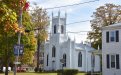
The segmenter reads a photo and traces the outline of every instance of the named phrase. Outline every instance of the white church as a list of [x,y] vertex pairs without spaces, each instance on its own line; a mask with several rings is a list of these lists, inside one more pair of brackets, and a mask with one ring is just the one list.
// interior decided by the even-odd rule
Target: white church
[[95,51],[95,49],[91,47],[92,46],[88,43],[86,44],[80,43],[76,43],[75,40],[71,40],[67,34],[66,31],[66,19],[67,17],[65,13],[65,17],[61,17],[60,14],[60,12],[58,12],[58,16],[53,16],[53,12],[52,15],[52,24],[51,31],[52,29],[49,40],[45,42],[44,49],[44,70],[49,71],[53,70],[57,70],[65,68],[70,69],[78,69],[80,71],[87,72],[92,71],[93,68],[93,71],[98,72],[96,71],[100,71],[100,59],[98,55],[93,56],[92,51]]

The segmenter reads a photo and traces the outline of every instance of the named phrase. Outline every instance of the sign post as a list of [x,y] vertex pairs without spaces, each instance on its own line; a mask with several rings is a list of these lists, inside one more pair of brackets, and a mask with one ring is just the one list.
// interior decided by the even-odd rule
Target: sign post
[[15,46],[14,44],[14,55],[17,56],[23,55],[23,51],[24,47],[21,43],[20,45],[16,44]]
[[18,57],[21,55],[23,55],[23,51],[24,47],[22,44],[15,44],[14,47],[14,54],[16,57],[16,61],[14,62],[15,66],[14,70],[15,68],[14,72],[15,70],[14,75],[16,75],[17,64],[20,64],[22,62],[18,62]]

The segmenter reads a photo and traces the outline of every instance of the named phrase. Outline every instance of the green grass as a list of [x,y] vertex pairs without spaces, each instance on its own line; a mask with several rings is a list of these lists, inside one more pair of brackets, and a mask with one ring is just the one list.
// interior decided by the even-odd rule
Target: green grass
[[[57,73],[16,73],[16,75],[57,75]],[[14,75],[14,73],[10,73],[7,75]],[[3,73],[1,74],[0,75],[6,75]]]
[[[16,75],[57,75],[57,73],[33,73],[29,72],[31,73],[16,73]],[[76,75],[85,75],[85,73],[79,73]],[[10,73],[7,75],[14,75],[14,73]],[[6,75],[4,73],[0,73],[0,75]]]

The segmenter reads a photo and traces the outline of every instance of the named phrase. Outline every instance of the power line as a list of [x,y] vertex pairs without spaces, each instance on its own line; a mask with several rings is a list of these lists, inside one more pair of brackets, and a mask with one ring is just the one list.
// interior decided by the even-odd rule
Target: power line
[[73,34],[77,33],[86,32],[90,32],[88,31],[84,31],[72,32],[68,31],[67,33],[75,33]]
[[[49,8],[45,8],[45,10],[56,9],[57,8],[61,8],[73,6],[84,4],[89,3],[95,2],[100,0],[91,0],[93,1],[89,1],[81,3],[80,3],[69,5],[61,6]],[[30,11],[34,11],[33,8],[32,10],[28,10]]]
[[89,3],[98,1],[100,0],[93,0],[91,1],[80,3],[69,5],[61,6],[49,8],[45,8],[46,10],[51,9],[60,8],[72,6],[76,6],[77,5]]
[[[79,21],[66,24],[66,25],[70,25],[78,23],[87,22],[91,20],[82,20],[84,21]],[[53,20],[48,20],[51,21]]]
[[83,20],[85,21],[80,21],[71,23],[65,24],[68,25],[74,24],[78,23],[90,21],[91,20]]

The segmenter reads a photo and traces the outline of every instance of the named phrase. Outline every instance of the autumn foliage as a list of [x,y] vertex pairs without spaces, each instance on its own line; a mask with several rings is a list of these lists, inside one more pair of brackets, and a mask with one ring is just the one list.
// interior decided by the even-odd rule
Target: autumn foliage
[[[18,19],[18,16],[22,11],[27,10],[29,6],[29,2],[26,2],[26,0],[20,0],[18,4],[16,3],[18,2],[14,3],[10,3],[7,7],[3,2],[0,6],[0,25],[4,25],[2,27],[5,33],[6,32],[11,32],[12,31],[13,32],[14,30],[15,33],[20,32],[20,33],[24,33],[24,27],[19,27],[17,17]],[[19,9],[18,8],[19,13],[18,14],[15,12],[13,12],[17,9],[13,10],[8,7],[8,6],[16,8],[14,7],[18,7]],[[21,6],[22,10],[19,10]],[[8,2],[10,1],[12,0],[8,0]]]
[[[32,62],[30,63],[28,62],[34,58],[30,58],[33,56],[32,54],[34,54],[36,43],[36,39],[34,35],[34,33],[32,30],[30,33],[26,33],[24,36],[23,33],[25,33],[25,29],[30,29],[32,28],[32,24],[30,20],[31,20],[30,15],[27,11],[27,10],[29,6],[29,2],[28,2],[25,0],[3,0],[1,1],[0,2],[0,40],[1,38],[0,42],[1,46],[0,44],[0,59],[2,63],[3,64],[0,64],[1,65],[5,65],[4,61],[5,62],[9,63],[7,61],[8,58],[10,63],[11,62],[13,63],[15,61],[14,48],[13,48],[16,43],[17,45],[18,37],[18,33],[22,33],[21,35],[21,39],[20,41],[22,45],[23,43],[24,47],[24,52],[23,56],[20,57],[22,58],[27,56],[28,54],[29,57],[25,58],[26,59],[25,61],[22,59],[18,59],[22,61],[22,64],[28,63],[31,64]],[[31,56],[30,57],[27,52],[31,52]],[[21,21],[21,25],[19,25],[20,23],[19,24],[20,19],[22,19]],[[20,13],[23,16],[21,17],[20,18]]]

